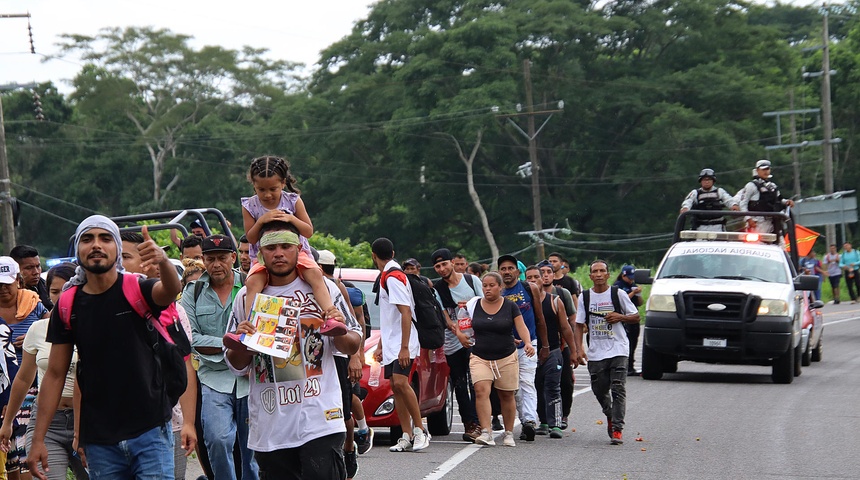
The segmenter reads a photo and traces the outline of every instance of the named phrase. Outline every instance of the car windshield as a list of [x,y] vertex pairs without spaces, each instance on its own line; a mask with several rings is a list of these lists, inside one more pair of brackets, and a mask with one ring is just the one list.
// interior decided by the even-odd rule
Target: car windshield
[[709,254],[684,254],[667,258],[657,278],[686,278],[727,279],[776,283],[787,283],[787,276],[783,262],[774,259],[757,257],[753,255]]
[[372,292],[374,282],[357,280],[344,280],[353,284],[363,292],[365,296],[365,301],[371,318],[370,323],[372,329],[379,329],[379,306],[375,304],[376,294]]

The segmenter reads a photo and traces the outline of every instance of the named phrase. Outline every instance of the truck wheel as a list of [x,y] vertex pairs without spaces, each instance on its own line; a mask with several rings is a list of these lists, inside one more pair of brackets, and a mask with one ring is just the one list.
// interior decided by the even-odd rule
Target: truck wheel
[[811,365],[811,360],[812,350],[811,346],[808,341],[806,347],[803,351],[801,358],[801,363],[803,367]]
[[792,383],[794,378],[795,348],[790,348],[781,356],[774,359],[772,370],[772,378],[775,384],[788,384]]
[[802,346],[800,343],[795,347],[794,362],[794,373],[793,371],[795,377],[800,376],[802,372],[802,361],[803,353]]
[[669,357],[664,357],[662,362],[663,366],[663,371],[666,373],[677,373],[679,360],[677,358]]
[[663,374],[663,356],[649,347],[645,344],[643,344],[642,351],[642,370],[641,375],[643,379],[650,380],[658,380],[662,378]]
[[811,355],[811,360],[815,362],[819,362],[822,360],[823,350],[823,331],[817,343],[816,347],[812,350]]

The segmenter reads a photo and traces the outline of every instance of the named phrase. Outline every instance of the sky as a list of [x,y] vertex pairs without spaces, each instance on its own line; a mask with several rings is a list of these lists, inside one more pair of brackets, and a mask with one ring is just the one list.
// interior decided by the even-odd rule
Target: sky
[[[237,50],[244,46],[269,49],[271,58],[303,63],[311,68],[318,61],[321,50],[349,34],[356,21],[366,17],[374,0],[245,0],[228,2],[223,0],[153,0],[139,1],[115,0],[0,0],[0,15],[29,13],[37,55],[31,55],[26,18],[0,18],[0,86],[8,84],[53,81],[63,94],[72,92],[69,82],[83,66],[77,57],[68,57],[42,62],[42,55],[54,55],[60,34],[75,34],[94,35],[103,27],[151,26],[193,36],[192,46],[215,45]],[[782,0],[782,4],[807,5],[821,2],[816,0]],[[769,0],[753,0],[763,3],[773,3]]]
[[[138,1],[116,0],[0,0],[0,15],[29,13],[36,52],[45,55],[56,54],[60,34],[96,35],[102,27],[151,26],[193,36],[192,46],[217,45],[237,50],[244,46],[269,49],[271,58],[304,63],[310,67],[318,61],[320,51],[349,34],[356,21],[366,17],[374,0],[343,0],[277,1],[245,0],[228,2],[223,0],[154,0]],[[42,56],[31,54],[26,18],[0,18],[0,85],[52,81],[65,93],[72,91],[67,81],[75,76],[82,66],[79,58],[69,57],[42,62]]]

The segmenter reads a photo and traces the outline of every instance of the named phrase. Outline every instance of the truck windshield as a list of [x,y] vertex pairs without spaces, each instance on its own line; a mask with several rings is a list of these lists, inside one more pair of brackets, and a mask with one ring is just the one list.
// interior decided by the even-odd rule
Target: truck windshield
[[767,258],[761,258],[749,255],[712,254],[706,255],[680,255],[669,257],[661,269],[658,278],[689,278],[728,279],[777,283],[787,283],[788,279],[783,263]]

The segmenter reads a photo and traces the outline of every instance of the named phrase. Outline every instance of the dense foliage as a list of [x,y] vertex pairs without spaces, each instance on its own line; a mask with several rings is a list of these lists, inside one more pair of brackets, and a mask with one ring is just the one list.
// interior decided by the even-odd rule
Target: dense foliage
[[[446,246],[487,262],[492,254],[468,186],[462,155],[475,151],[472,181],[500,253],[521,252],[525,261],[534,259],[533,238],[520,233],[533,230],[531,183],[516,171],[529,160],[526,131],[524,61],[529,60],[536,126],[546,123],[536,138],[539,161],[543,227],[560,229],[544,238],[547,251],[562,251],[577,264],[596,257],[653,264],[663,253],[681,201],[703,167],[716,169],[719,184],[734,194],[748,179],[755,160],[767,156],[763,147],[777,143],[775,122],[761,113],[788,109],[791,91],[798,109],[820,106],[818,81],[802,79],[801,71],[821,69],[821,53],[803,50],[821,44],[822,17],[814,7],[768,6],[721,0],[678,0],[589,2],[565,0],[381,0],[350,34],[321,52],[321,68],[308,79],[295,78],[295,64],[267,61],[262,50],[229,51],[219,47],[190,48],[186,36],[154,29],[107,29],[95,38],[67,35],[64,49],[84,52],[87,64],[73,81],[74,93],[64,98],[49,83],[38,87],[47,121],[34,121],[29,92],[10,92],[3,95],[14,194],[24,202],[18,240],[59,254],[77,222],[93,211],[112,215],[193,207],[217,207],[240,226],[239,197],[253,194],[245,174],[251,158],[268,153],[288,156],[314,224],[323,243],[349,237],[356,245],[385,235],[393,239],[400,259],[413,255],[424,261],[435,247]],[[834,122],[842,141],[835,154],[836,190],[855,188],[860,178],[855,146],[860,138],[860,21],[846,9],[830,18]],[[820,148],[800,150],[802,196],[823,193]],[[790,195],[793,173],[789,151],[772,152],[775,178]],[[814,114],[798,119],[801,140],[821,139],[821,124]],[[363,245],[346,264],[366,264]],[[784,122],[782,143],[788,143],[788,126]]]

